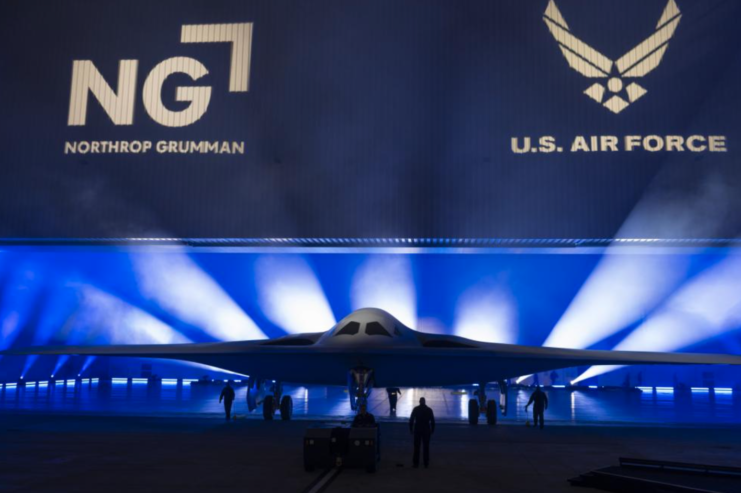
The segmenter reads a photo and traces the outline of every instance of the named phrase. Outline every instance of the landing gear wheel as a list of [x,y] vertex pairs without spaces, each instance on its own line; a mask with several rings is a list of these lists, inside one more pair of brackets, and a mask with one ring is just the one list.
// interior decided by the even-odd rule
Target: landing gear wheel
[[293,408],[292,398],[289,396],[283,396],[280,405],[280,412],[282,420],[290,420],[292,416]]
[[497,405],[496,401],[490,400],[487,403],[486,416],[487,420],[487,424],[492,425],[497,425]]
[[263,416],[265,420],[273,420],[274,410],[274,397],[269,395],[264,398],[263,404]]
[[468,418],[469,424],[474,425],[478,425],[479,413],[480,413],[478,400],[474,399],[470,399],[468,406]]

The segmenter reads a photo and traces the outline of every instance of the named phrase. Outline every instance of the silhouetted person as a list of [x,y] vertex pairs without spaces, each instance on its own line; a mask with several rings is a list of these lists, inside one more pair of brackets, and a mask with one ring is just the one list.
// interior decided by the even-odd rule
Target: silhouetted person
[[374,415],[368,412],[365,404],[361,404],[358,413],[353,420],[352,427],[357,427],[361,428],[368,427],[376,427],[376,423]]
[[558,378],[558,374],[556,371],[552,371],[550,375],[551,385],[553,385],[557,384]]
[[533,410],[534,426],[538,426],[538,420],[540,423],[539,425],[542,430],[544,426],[544,412],[548,407],[548,399],[545,393],[541,390],[540,386],[537,386],[528,403],[525,407],[526,411],[531,404],[533,404]]
[[390,408],[390,412],[395,415],[398,399],[402,393],[399,388],[386,388],[389,400]]
[[414,436],[414,444],[413,467],[418,468],[419,466],[420,444],[424,447],[423,458],[423,462],[426,469],[429,464],[429,454],[430,438],[435,429],[435,423],[434,414],[431,408],[426,405],[425,398],[420,398],[419,406],[415,407],[410,417],[409,423],[410,431]]
[[226,416],[226,420],[230,420],[231,416],[231,412],[232,404],[235,398],[235,393],[229,382],[227,382],[220,395],[219,403],[224,402],[224,407]]

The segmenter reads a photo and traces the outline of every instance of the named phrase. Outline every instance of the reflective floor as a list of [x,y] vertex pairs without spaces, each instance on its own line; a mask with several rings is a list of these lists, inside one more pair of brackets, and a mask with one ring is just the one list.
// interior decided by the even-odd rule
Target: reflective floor
[[[0,391],[0,412],[4,411],[119,414],[142,415],[201,415],[214,417],[224,411],[218,402],[221,385],[191,385],[135,383],[93,383],[87,384],[59,382],[53,385],[7,388]],[[655,424],[741,424],[741,396],[739,392],[654,391],[590,389],[586,390],[546,389],[550,404],[545,419],[555,424],[604,424],[608,423]],[[404,389],[398,404],[396,417],[390,415],[386,391],[378,388],[371,396],[369,410],[381,419],[405,419],[420,397],[425,397],[439,420],[465,420],[474,388],[456,389],[427,388],[423,389]],[[346,391],[342,388],[311,386],[307,387],[285,387],[285,393],[292,396],[295,418],[347,417],[352,415]],[[510,409],[503,421],[524,423],[528,418],[524,409],[531,391],[527,389],[510,390]],[[260,410],[246,414],[245,387],[238,387],[234,411],[239,415],[262,420]],[[498,396],[496,390],[487,390],[489,397]]]

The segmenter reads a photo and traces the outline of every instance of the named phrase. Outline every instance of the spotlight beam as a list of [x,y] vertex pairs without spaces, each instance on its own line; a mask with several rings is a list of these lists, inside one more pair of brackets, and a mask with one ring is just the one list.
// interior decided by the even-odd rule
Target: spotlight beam
[[259,256],[255,264],[255,280],[257,287],[259,304],[264,314],[269,320],[289,333],[295,333],[327,330],[337,322],[323,289],[312,268],[302,256],[284,255]]
[[[694,278],[675,293],[657,313],[623,339],[614,349],[629,351],[653,351],[672,352],[698,343],[737,328],[741,323],[741,254],[732,253],[729,257]],[[579,381],[615,370],[617,367],[591,367],[574,381]]]
[[213,278],[204,271],[187,255],[179,250],[166,253],[132,253],[131,257],[135,272],[143,295],[159,304],[161,308],[193,326],[198,327],[215,339],[224,341],[265,339],[266,335]]
[[387,254],[370,256],[358,269],[353,278],[351,293],[351,305],[354,310],[371,307],[385,310],[393,315],[406,325],[410,327],[417,327],[417,301],[411,261],[409,257],[404,255]]

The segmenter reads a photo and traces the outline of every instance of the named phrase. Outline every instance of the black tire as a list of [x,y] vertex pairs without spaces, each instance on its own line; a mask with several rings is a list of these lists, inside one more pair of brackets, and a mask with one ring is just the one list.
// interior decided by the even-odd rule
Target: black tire
[[474,425],[478,425],[479,413],[479,405],[478,400],[474,399],[470,399],[468,406],[468,418],[469,424]]
[[280,412],[282,420],[290,420],[292,416],[293,408],[292,398],[289,396],[283,396],[280,405]]
[[273,420],[274,410],[274,406],[273,402],[274,400],[273,396],[269,395],[264,398],[263,404],[263,416],[265,420]]
[[497,405],[496,401],[490,400],[487,403],[486,416],[487,420],[487,424],[492,425],[496,425],[498,416]]

